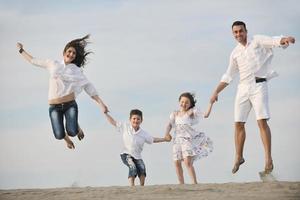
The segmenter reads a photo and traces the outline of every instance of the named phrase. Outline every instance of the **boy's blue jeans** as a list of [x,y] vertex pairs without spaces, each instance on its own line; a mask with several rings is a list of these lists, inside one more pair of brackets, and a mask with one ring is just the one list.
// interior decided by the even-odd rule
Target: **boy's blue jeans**
[[[68,135],[73,137],[76,136],[79,131],[78,122],[78,108],[77,104],[75,100],[72,101],[60,104],[51,104],[49,108],[49,114],[51,122],[53,132],[56,139],[63,139],[65,136],[66,131]],[[66,128],[65,130],[64,123],[64,119],[65,118],[66,123]]]
[[146,170],[145,165],[142,159],[136,159],[130,155],[125,153],[124,153],[120,155],[123,162],[127,167],[128,165],[129,171],[128,178],[131,177],[137,177],[135,176],[141,177],[139,176],[144,175],[146,178]]

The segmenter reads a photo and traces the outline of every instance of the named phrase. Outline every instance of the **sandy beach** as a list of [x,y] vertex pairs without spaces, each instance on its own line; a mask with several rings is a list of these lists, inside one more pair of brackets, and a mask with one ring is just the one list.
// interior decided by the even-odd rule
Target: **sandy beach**
[[53,188],[55,189],[28,189],[6,190],[0,190],[0,200],[60,200],[64,199],[77,200],[97,200],[101,199],[114,200],[120,199],[125,200],[166,200],[170,199],[175,200],[187,199],[192,200],[212,199],[233,200],[259,200],[257,199],[283,200],[287,199],[292,200],[300,200],[300,182],[275,182],[269,183],[254,182],[250,183],[235,183],[213,184],[183,185],[157,185],[141,187],[140,186],[134,187],[121,186],[103,187]]

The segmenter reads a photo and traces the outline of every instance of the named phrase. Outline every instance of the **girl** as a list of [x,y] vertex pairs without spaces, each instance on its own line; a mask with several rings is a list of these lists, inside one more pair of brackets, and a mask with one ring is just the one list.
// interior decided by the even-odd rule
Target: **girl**
[[173,151],[173,157],[177,176],[180,184],[184,184],[183,170],[181,164],[183,160],[185,165],[192,180],[193,184],[197,184],[196,174],[193,166],[193,162],[199,158],[207,156],[213,150],[212,141],[202,132],[197,131],[194,126],[199,122],[199,118],[203,117],[207,118],[211,112],[212,104],[209,105],[208,110],[204,115],[199,110],[195,108],[196,101],[193,94],[189,93],[184,93],[179,96],[179,101],[180,111],[174,111],[170,116],[170,120],[167,126],[165,138],[170,141],[172,138],[170,134],[171,129],[174,128]]
[[[56,139],[64,139],[68,148],[72,149],[76,148],[69,136],[73,137],[77,136],[79,140],[83,139],[84,135],[78,124],[78,107],[75,99],[80,92],[84,89],[87,94],[91,96],[101,108],[104,113],[108,111],[106,106],[98,95],[97,91],[84,75],[81,68],[86,64],[86,56],[92,52],[87,52],[85,48],[87,44],[88,34],[85,37],[73,40],[66,45],[63,51],[63,61],[43,60],[32,57],[27,51],[25,51],[21,43],[17,43],[17,47],[21,55],[29,62],[34,65],[47,69],[50,74],[49,85],[48,102],[50,106],[49,109],[49,114],[54,135]],[[64,117],[66,121],[66,129],[64,126]]]

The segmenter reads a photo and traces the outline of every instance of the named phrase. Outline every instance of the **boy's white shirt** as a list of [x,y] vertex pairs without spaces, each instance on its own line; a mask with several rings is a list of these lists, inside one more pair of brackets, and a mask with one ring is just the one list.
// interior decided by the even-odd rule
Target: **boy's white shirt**
[[130,123],[121,122],[117,122],[116,124],[116,128],[118,132],[122,133],[123,141],[123,146],[122,153],[126,153],[131,155],[132,156],[136,159],[142,159],[141,153],[143,150],[144,143],[152,144],[154,142],[154,138],[149,134],[141,128],[137,131],[134,130]]

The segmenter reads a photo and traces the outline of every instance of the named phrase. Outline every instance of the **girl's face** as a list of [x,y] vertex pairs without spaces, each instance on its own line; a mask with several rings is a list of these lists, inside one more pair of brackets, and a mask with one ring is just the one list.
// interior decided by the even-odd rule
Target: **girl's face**
[[141,122],[142,124],[142,120],[141,116],[137,115],[132,115],[130,119],[131,126],[137,131],[139,129]]
[[69,47],[64,53],[63,55],[65,64],[69,64],[73,62],[72,61],[76,58],[76,52],[75,48],[71,47]]
[[183,96],[182,98],[181,96],[179,103],[181,110],[181,111],[185,111],[189,110],[190,106],[191,108],[191,103],[189,98]]

